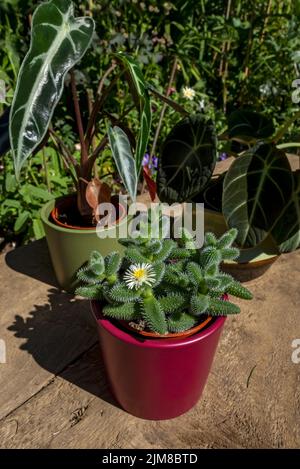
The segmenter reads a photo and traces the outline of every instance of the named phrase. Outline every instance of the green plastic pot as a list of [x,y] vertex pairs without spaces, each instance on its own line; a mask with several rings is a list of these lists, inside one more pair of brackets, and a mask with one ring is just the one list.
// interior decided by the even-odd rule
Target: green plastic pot
[[[77,285],[76,272],[88,261],[90,254],[93,250],[97,250],[104,256],[113,251],[123,252],[123,247],[118,241],[119,232],[121,227],[126,225],[127,221],[127,215],[123,207],[119,220],[113,225],[105,230],[106,237],[101,238],[97,235],[96,228],[84,229],[71,228],[55,224],[51,219],[51,213],[58,201],[64,199],[62,198],[49,201],[41,208],[41,217],[53,266],[58,283],[61,288],[69,292],[74,292]],[[66,196],[63,198],[73,197],[75,196]]]

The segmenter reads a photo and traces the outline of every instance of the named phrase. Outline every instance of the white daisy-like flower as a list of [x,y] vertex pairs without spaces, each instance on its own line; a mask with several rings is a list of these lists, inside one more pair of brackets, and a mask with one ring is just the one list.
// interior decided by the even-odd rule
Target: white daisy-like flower
[[195,90],[189,87],[183,87],[182,92],[184,98],[191,100],[193,100],[196,94]]
[[144,285],[152,286],[155,281],[155,274],[152,266],[148,263],[137,263],[139,264],[134,264],[129,267],[125,273],[123,279],[127,286],[131,289],[136,288],[136,289]]

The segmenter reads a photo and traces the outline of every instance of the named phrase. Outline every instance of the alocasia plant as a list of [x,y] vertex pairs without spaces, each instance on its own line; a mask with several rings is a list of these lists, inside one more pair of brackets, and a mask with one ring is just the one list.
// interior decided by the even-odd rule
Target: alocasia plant
[[10,116],[10,132],[11,146],[14,158],[16,175],[19,177],[21,169],[26,160],[42,140],[45,135],[55,108],[61,96],[63,90],[65,75],[82,57],[90,45],[95,26],[92,17],[74,18],[74,7],[72,2],[64,0],[53,0],[39,6],[33,14],[32,23],[32,31],[30,48],[22,64],[19,74]]
[[[114,78],[106,88],[103,81],[117,69],[114,63],[100,80],[87,127],[84,130],[79,104],[73,67],[83,57],[91,43],[95,28],[94,20],[90,17],[74,18],[74,6],[71,0],[51,0],[38,6],[32,18],[32,31],[30,48],[21,66],[10,115],[10,142],[13,155],[16,175],[19,179],[21,170],[26,161],[39,146],[46,143],[49,132],[73,178],[78,194],[77,201],[80,214],[88,219],[101,201],[106,201],[110,190],[96,178],[92,178],[93,169],[96,158],[110,140],[112,153],[122,180],[132,199],[136,197],[137,183],[141,168],[142,160],[148,141],[151,121],[150,101],[145,81],[137,63],[132,58],[120,53],[113,56],[112,60],[117,60],[127,73],[130,87],[140,115],[140,123],[136,149],[133,155],[129,140],[124,130],[123,119],[130,110],[125,111],[119,119],[113,118],[113,126],[94,149],[92,143],[96,127],[96,119],[117,79],[121,76],[122,71],[116,73]],[[81,151],[80,162],[73,156],[50,124],[55,109],[63,92],[65,77],[69,71],[71,79],[71,86]]]

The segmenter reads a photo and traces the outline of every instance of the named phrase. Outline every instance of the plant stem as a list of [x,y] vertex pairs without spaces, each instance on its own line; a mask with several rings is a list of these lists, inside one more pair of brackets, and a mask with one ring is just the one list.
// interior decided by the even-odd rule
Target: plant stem
[[89,148],[94,130],[96,117],[106,97],[114,85],[116,81],[119,77],[118,76],[113,79],[107,89],[104,95],[102,95],[103,88],[105,83],[105,81],[112,72],[116,67],[116,63],[114,61],[111,66],[107,70],[104,74],[100,81],[98,86],[94,104],[90,114],[86,130],[85,137],[85,142],[88,148]]
[[42,153],[43,165],[45,174],[45,178],[48,192],[51,193],[51,187],[49,179],[48,168],[46,155],[44,146],[42,149]]
[[[88,105],[89,117],[90,117],[92,112],[93,106],[93,93],[91,89],[88,89],[87,92],[87,99]],[[93,151],[95,151],[97,145],[96,144],[95,140],[94,135],[92,135],[91,140],[91,146]],[[98,170],[97,165],[95,160],[94,167],[94,174],[97,179],[98,177]]]
[[51,135],[61,149],[60,153],[64,152],[65,154],[65,156],[68,160],[69,164],[73,165],[74,167],[75,168],[79,166],[77,161],[69,151],[68,149],[62,140],[50,126],[49,131],[50,135]]
[[[159,120],[154,137],[153,143],[150,155],[150,159],[155,153],[155,152],[160,132],[165,112],[167,108],[167,104],[165,102],[162,107],[160,115]],[[170,89],[174,81],[177,69],[177,58],[175,57],[173,64],[169,81],[167,89],[165,94],[167,98],[170,94]]]
[[293,123],[296,120],[300,117],[300,110],[298,111],[297,111],[295,115],[289,118],[278,131],[275,136],[274,139],[272,139],[274,143],[276,143],[282,138],[289,128]]
[[108,141],[108,139],[107,135],[105,135],[100,142],[96,148],[90,156],[87,163],[86,172],[86,177],[88,177],[88,176],[91,171],[96,159],[98,156],[104,149]]
[[71,76],[71,87],[73,99],[75,114],[77,125],[79,136],[81,147],[81,167],[85,167],[86,164],[88,160],[88,153],[84,137],[84,133],[81,114],[79,104],[74,72],[73,68],[70,72]]

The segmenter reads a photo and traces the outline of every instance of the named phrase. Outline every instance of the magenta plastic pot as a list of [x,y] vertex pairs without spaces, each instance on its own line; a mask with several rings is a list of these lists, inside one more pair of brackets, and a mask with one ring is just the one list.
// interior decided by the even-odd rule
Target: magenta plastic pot
[[146,339],[135,334],[131,334],[113,324],[110,320],[103,317],[100,302],[92,301],[91,305],[98,327],[99,336],[107,374],[113,395],[123,409],[132,414],[143,419],[156,420],[170,419],[179,416],[193,407],[199,399],[205,386],[226,317],[217,317],[211,325],[199,333],[184,339]]

